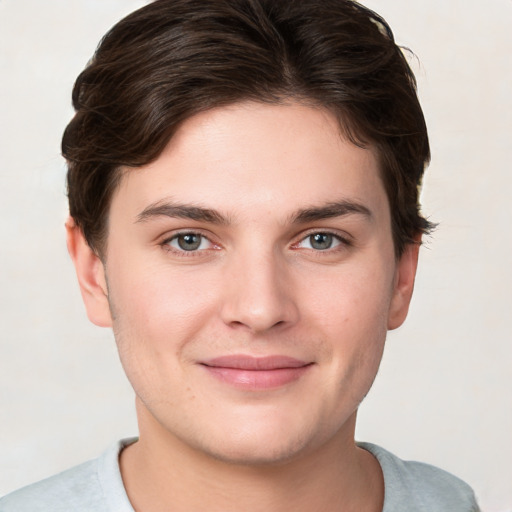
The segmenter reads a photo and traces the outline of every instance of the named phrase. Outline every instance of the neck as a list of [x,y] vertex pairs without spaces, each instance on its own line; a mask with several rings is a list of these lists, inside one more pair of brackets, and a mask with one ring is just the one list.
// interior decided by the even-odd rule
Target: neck
[[347,512],[356,511],[381,512],[384,493],[382,474],[378,463],[370,453],[357,447],[353,439],[355,413],[347,429],[352,432],[350,437],[340,434],[322,446],[286,461],[274,464],[244,465],[218,460],[187,445],[164,429],[149,415],[139,414],[140,440],[123,451],[120,458],[121,473],[129,499],[137,512],[161,512],[171,510],[178,512],[189,512],[193,510],[208,510],[212,512],[243,510],[247,512],[266,511],[277,512],[293,510],[297,512],[308,512],[312,510],[339,511]]

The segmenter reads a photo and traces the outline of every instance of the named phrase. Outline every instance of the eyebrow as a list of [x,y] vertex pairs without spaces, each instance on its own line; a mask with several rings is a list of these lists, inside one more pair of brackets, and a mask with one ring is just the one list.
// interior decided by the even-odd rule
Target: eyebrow
[[362,215],[369,220],[373,220],[373,213],[365,206],[356,202],[345,200],[335,202],[331,202],[317,207],[312,207],[304,209],[300,209],[291,216],[291,223],[298,224],[322,220],[354,214]]
[[[166,217],[187,219],[219,225],[230,225],[230,220],[216,210],[195,205],[190,205],[172,202],[173,201],[164,200],[152,204],[145,208],[137,217],[136,222],[145,222],[153,218],[162,216]],[[293,224],[300,224],[349,215],[354,214],[362,215],[370,220],[374,217],[370,210],[362,204],[347,200],[335,201],[315,207],[310,207],[298,210],[289,217],[289,222]]]
[[205,222],[213,224],[224,225],[229,224],[229,220],[217,211],[212,209],[202,207],[193,205],[180,204],[165,200],[150,205],[143,210],[137,217],[137,222],[145,222],[155,217],[164,216],[174,218],[181,218]]

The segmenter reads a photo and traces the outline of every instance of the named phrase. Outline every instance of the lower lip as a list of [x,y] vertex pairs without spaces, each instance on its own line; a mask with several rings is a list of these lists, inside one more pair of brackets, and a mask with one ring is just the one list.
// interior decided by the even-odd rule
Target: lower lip
[[214,377],[224,382],[239,388],[250,390],[263,390],[281,387],[297,380],[303,376],[311,368],[311,364],[299,367],[274,369],[270,370],[248,370],[233,368],[206,366],[203,367]]

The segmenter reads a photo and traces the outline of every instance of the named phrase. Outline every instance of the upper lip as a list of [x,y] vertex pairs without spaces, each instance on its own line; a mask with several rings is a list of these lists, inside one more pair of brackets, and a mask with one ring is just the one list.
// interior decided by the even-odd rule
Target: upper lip
[[201,364],[211,367],[226,368],[245,370],[260,371],[281,369],[288,368],[298,368],[306,366],[311,363],[291,357],[282,355],[276,355],[259,357],[240,354],[222,356],[203,361]]

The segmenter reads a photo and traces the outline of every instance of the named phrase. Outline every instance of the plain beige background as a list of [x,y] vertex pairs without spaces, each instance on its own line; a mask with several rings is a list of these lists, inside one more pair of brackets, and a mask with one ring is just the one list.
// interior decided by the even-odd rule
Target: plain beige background
[[[423,192],[424,211],[441,226],[422,251],[416,290],[409,319],[403,328],[391,334],[378,380],[360,411],[358,439],[379,443],[402,457],[434,463],[460,476],[474,487],[485,512],[512,512],[512,234],[511,225],[512,155],[512,67],[510,63],[512,0],[368,0],[363,2],[383,15],[392,26],[398,42],[413,49],[420,60],[412,59],[430,132],[433,157]],[[118,19],[144,2],[133,0],[0,0],[0,410],[0,494],[95,456],[116,439],[136,433],[132,393],[118,362],[111,332],[88,325],[64,243],[65,195],[65,171],[59,148],[61,132],[71,116],[70,95],[73,80],[88,60],[101,36]]]

